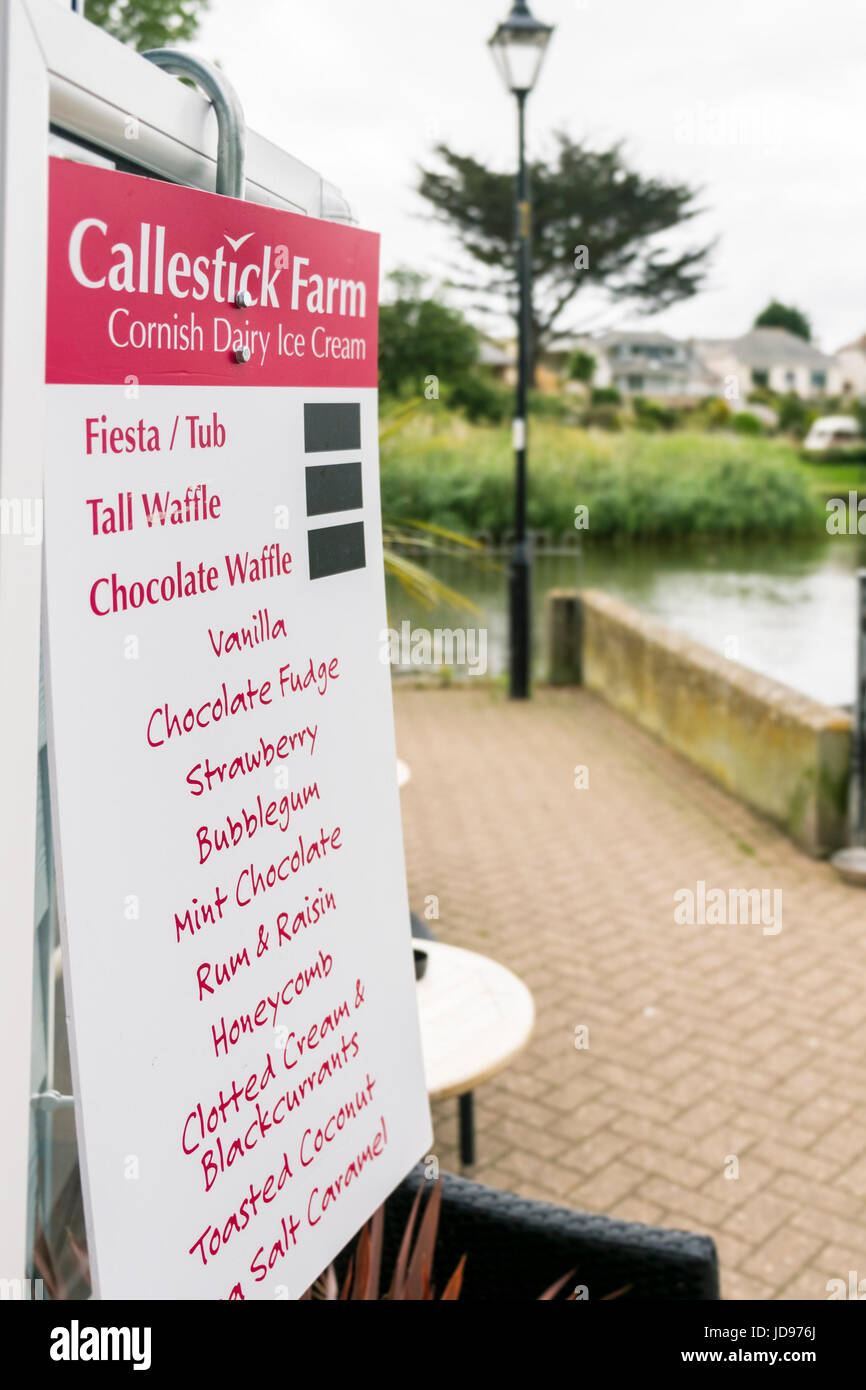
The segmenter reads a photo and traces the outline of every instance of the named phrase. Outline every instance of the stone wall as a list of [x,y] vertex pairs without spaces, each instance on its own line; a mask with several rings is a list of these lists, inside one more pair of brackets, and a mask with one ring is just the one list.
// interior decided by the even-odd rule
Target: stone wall
[[553,591],[548,598],[549,673],[552,684],[582,684],[705,771],[724,788],[778,824],[808,853],[820,858],[847,843],[846,817],[852,720],[843,711],[820,704],[677,633],[605,593],[590,591]]

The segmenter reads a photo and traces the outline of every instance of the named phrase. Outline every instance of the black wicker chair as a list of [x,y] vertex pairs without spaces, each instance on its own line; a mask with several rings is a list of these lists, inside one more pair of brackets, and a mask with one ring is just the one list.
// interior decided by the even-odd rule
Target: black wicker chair
[[[442,1174],[443,1202],[433,1272],[435,1288],[440,1292],[464,1253],[467,1257],[461,1298],[472,1300],[534,1300],[568,1271],[576,1270],[572,1285],[585,1285],[592,1302],[628,1286],[623,1298],[645,1300],[716,1300],[720,1298],[717,1256],[713,1241],[707,1236],[629,1223],[522,1198],[449,1174]],[[429,1183],[420,1164],[390,1197],[386,1205],[382,1284],[386,1289],[411,1205],[418,1188]]]

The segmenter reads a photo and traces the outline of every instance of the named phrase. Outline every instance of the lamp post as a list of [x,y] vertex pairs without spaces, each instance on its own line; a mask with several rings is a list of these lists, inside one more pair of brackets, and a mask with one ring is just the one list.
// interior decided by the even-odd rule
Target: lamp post
[[534,19],[525,0],[515,0],[510,15],[498,27],[488,43],[507,88],[516,96],[518,111],[518,167],[515,204],[515,231],[518,290],[518,371],[513,432],[515,456],[515,534],[509,572],[510,656],[510,698],[527,699],[530,691],[531,661],[531,547],[526,530],[527,453],[527,398],[530,370],[530,344],[532,309],[531,264],[531,209],[525,153],[525,114],[527,97],[535,84],[553,28]]

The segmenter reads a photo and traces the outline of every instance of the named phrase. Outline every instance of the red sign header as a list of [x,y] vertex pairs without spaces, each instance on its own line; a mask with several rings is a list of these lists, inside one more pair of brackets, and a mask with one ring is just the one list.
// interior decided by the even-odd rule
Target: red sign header
[[46,382],[55,383],[376,387],[379,236],[358,229],[158,181],[53,158],[50,162]]

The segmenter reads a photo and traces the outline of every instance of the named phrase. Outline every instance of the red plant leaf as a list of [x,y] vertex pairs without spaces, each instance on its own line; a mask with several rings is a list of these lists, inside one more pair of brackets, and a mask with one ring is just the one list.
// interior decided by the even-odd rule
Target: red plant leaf
[[383,1244],[384,1220],[384,1209],[381,1205],[374,1214],[369,1224],[370,1230],[370,1256],[368,1282],[366,1295],[367,1299],[379,1301],[380,1296],[381,1267]]
[[336,1272],[332,1263],[323,1272],[303,1297],[310,1298],[316,1301],[335,1301],[339,1300],[340,1292]]
[[367,1299],[368,1295],[370,1260],[370,1233],[368,1225],[365,1225],[360,1232],[356,1247],[356,1254],[355,1275],[350,1298],[355,1301]]
[[423,1300],[423,1288],[425,1276],[429,1280],[433,1264],[433,1258],[442,1198],[441,1181],[437,1181],[428,1199],[424,1212],[407,1272],[405,1298],[415,1301]]
[[47,1289],[52,1300],[57,1301],[67,1300],[69,1296],[68,1286],[63,1276],[59,1261],[49,1242],[47,1234],[40,1221],[35,1232],[33,1256],[33,1263],[38,1275]]
[[451,1301],[459,1299],[467,1256],[464,1254],[442,1293],[441,1297],[441,1301]]
[[404,1288],[406,1271],[417,1212],[420,1202],[422,1189],[419,1188],[414,1199],[396,1261],[388,1297],[395,1300],[404,1298]]
[[562,1289],[576,1274],[576,1268],[567,1273],[559,1280],[552,1285],[539,1296],[539,1301],[548,1301],[553,1300]]
[[33,1254],[33,1262],[38,1274],[47,1289],[52,1300],[57,1301],[64,1297],[60,1282],[56,1275],[47,1246],[40,1248],[40,1240],[36,1241]]
[[76,1259],[82,1279],[89,1287],[91,1284],[91,1280],[88,1254],[79,1244],[75,1239],[70,1229],[67,1226],[67,1239],[70,1247]]

